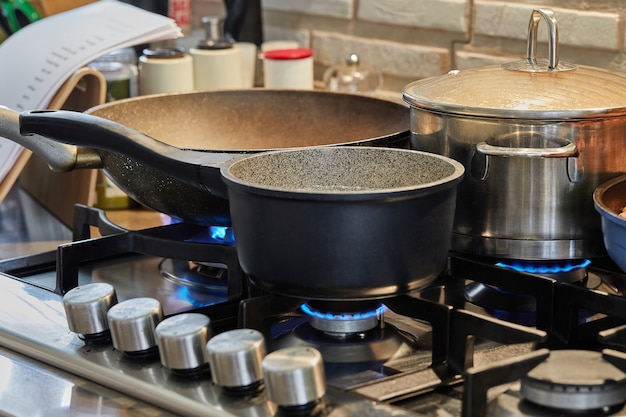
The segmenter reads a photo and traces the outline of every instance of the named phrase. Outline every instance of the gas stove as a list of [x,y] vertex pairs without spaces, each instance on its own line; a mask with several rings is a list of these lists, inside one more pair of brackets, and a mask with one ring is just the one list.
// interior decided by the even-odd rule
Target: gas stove
[[[451,252],[444,274],[426,290],[375,301],[340,301],[303,300],[262,291],[249,284],[240,268],[229,229],[210,229],[179,223],[138,231],[125,230],[110,222],[101,210],[77,205],[72,241],[53,251],[0,261],[0,346],[6,349],[4,357],[21,354],[36,366],[61,372],[97,397],[101,389],[114,394],[121,407],[146,407],[146,415],[271,416],[480,416],[625,415],[626,355],[621,352],[626,344],[626,277],[607,259],[573,264],[513,267],[491,259],[475,259]],[[90,237],[95,226],[102,237]]]

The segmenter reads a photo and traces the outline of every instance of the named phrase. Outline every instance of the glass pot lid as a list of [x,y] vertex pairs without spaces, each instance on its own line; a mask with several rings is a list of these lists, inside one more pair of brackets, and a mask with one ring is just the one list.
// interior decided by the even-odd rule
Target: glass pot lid
[[[542,119],[602,118],[626,115],[626,74],[588,66],[577,66],[558,60],[558,37],[556,17],[551,9],[534,9],[529,24],[527,55],[526,59],[502,65],[494,65],[460,71],[452,71],[447,74],[417,81],[406,86],[403,93],[403,100],[413,107],[435,112],[480,117]],[[548,43],[549,55],[547,60],[536,60],[537,28],[541,18],[548,24]]]

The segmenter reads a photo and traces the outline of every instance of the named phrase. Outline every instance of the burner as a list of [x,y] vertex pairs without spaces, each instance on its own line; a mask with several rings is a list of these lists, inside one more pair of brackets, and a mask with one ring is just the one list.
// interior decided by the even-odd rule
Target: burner
[[608,410],[615,406],[623,404],[626,400],[626,374],[604,360],[600,352],[577,350],[558,350],[552,352],[546,360],[532,370],[528,374],[521,382],[521,392],[525,399],[536,404],[555,409],[577,411]]
[[228,290],[227,285],[227,269],[225,265],[217,263],[199,262],[184,261],[172,259],[163,259],[159,265],[159,271],[163,277],[175,283],[187,285],[217,292],[225,292]]
[[356,310],[340,312],[330,312],[327,310],[321,310],[310,304],[306,303],[301,306],[302,311],[311,317],[310,322],[312,327],[329,335],[341,338],[346,338],[353,334],[369,331],[377,327],[386,307],[381,304],[369,309],[358,308],[362,304],[357,304],[352,307]]
[[278,348],[293,346],[308,346],[316,348],[322,353],[325,363],[360,363],[385,361],[400,352],[404,352],[403,347],[408,349],[407,340],[394,327],[383,322],[383,313],[386,307],[380,303],[369,301],[358,302],[314,301],[302,305],[301,310],[311,318],[307,321],[298,325],[288,334],[277,341]]
[[567,415],[602,416],[623,416],[626,399],[626,374],[605,360],[600,352],[581,350],[553,350],[546,359],[526,373],[518,384],[496,396],[490,406],[488,415],[528,417]]

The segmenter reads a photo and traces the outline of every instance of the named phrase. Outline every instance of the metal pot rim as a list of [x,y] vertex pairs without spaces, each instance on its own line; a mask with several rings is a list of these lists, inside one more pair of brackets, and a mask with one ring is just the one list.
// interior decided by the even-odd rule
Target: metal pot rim
[[604,182],[594,189],[593,197],[594,207],[603,217],[616,223],[622,227],[626,227],[626,220],[615,213],[605,204],[603,198],[605,193],[612,188],[622,183],[626,182],[626,175],[620,175]]
[[[626,116],[626,106],[613,108],[596,108],[564,110],[528,110],[481,107],[452,104],[430,101],[410,94],[405,90],[403,93],[403,99],[412,109],[425,111],[431,113],[442,116],[459,116],[469,118],[473,118],[503,120],[503,119],[512,120],[539,121],[543,122],[547,121],[580,120],[604,120],[610,118],[618,118]],[[414,84],[409,84],[408,88]]]
[[447,74],[414,81],[404,87],[402,95],[403,101],[413,109],[417,109],[441,115],[464,116],[468,117],[498,119],[555,121],[580,119],[585,120],[626,117],[626,75],[594,67],[580,66],[573,70],[560,74],[548,73],[527,73],[503,69],[499,64],[460,71],[453,71]]

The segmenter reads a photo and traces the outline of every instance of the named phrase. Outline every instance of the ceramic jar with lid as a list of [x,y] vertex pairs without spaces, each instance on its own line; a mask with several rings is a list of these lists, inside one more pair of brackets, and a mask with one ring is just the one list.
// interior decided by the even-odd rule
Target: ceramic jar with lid
[[142,56],[139,59],[139,89],[141,95],[164,93],[185,92],[193,90],[193,73],[191,57],[181,48],[164,48],[160,49],[145,49]]
[[206,34],[206,38],[189,50],[193,60],[194,86],[195,90],[239,89],[243,87],[242,60],[241,51],[234,41],[224,37],[223,30],[223,18],[209,16],[202,19]]
[[269,88],[302,89],[312,90],[314,86],[313,61],[313,51],[308,48],[294,48],[292,49],[284,49],[268,50],[263,53],[263,57],[264,87]]

